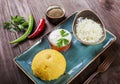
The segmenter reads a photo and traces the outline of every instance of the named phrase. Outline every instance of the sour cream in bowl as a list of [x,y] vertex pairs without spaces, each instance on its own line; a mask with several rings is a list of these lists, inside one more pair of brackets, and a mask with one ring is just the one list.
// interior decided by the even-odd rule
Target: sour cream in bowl
[[56,29],[54,30],[49,34],[48,39],[52,49],[54,49],[60,51],[65,51],[70,48],[72,37],[71,33],[68,31],[64,29]]

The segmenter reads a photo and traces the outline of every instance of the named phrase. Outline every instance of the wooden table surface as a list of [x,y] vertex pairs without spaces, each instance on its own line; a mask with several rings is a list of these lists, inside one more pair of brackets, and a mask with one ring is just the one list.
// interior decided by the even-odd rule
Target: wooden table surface
[[[0,0],[0,84],[33,84],[33,82],[17,67],[13,61],[13,58],[19,55],[39,40],[41,36],[32,40],[30,40],[28,39],[18,45],[12,45],[8,42],[17,38],[23,34],[19,33],[14,33],[10,32],[7,30],[3,29],[3,22],[8,21],[10,18],[10,16],[20,15],[24,17],[25,17],[26,21],[28,19],[28,15],[31,13],[33,14],[36,24],[38,24],[40,18],[44,17],[45,19],[45,13],[48,6],[53,5],[58,5],[64,7],[64,8],[66,11],[66,17],[68,17],[73,13],[76,11],[82,10],[85,9],[90,9],[97,13],[100,16],[104,23],[106,28],[114,34],[116,35],[117,39],[115,43],[106,51],[102,54],[103,56],[106,55],[112,54],[112,55],[117,57],[117,58],[112,64],[109,69],[105,72],[96,76],[91,82],[90,84],[119,84],[120,80],[120,1],[118,0]],[[79,84],[83,82],[87,77],[85,76],[90,76],[95,69],[97,61],[96,62],[96,63],[91,64],[91,66],[86,71],[83,75],[82,73],[83,76],[79,75],[71,84]],[[44,33],[48,31],[50,29],[54,27],[55,26],[51,25],[46,19],[46,30]],[[88,73],[86,73],[90,71],[92,72]]]

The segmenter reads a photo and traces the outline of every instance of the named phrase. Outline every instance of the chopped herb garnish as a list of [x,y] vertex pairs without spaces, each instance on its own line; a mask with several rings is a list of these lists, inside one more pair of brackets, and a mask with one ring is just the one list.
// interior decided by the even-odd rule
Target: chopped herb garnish
[[63,46],[68,45],[69,41],[66,39],[62,38],[58,40],[57,45],[59,47],[63,47],[61,46],[65,45]]
[[62,39],[59,39],[57,43],[58,48],[59,47],[62,47],[63,43]]
[[64,37],[68,35],[69,34],[64,31],[66,30],[61,30],[60,33],[62,37]]
[[60,32],[61,37],[62,36],[59,40],[58,38],[57,46],[60,47],[68,45],[69,41],[63,37],[65,37],[66,36],[70,34],[68,33],[66,33],[66,31],[62,29]]
[[24,31],[27,26],[28,26],[28,22],[26,22],[24,18],[20,16],[11,16],[11,21],[7,22],[6,23],[5,21],[3,25],[5,29],[9,29],[10,31],[14,32],[18,31],[16,32]]
[[69,41],[67,39],[63,39],[64,45],[68,45]]

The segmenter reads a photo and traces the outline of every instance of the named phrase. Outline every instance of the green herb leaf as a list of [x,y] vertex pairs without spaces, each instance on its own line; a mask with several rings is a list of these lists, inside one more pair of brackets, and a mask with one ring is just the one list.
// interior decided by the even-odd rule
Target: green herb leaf
[[68,35],[68,33],[67,33],[63,30],[61,30],[60,33],[62,37],[64,37]]
[[3,25],[5,29],[8,29],[10,25],[10,23],[9,22],[5,22]]
[[64,43],[64,45],[68,45],[69,41],[67,39],[63,39]]
[[20,25],[18,25],[18,26],[21,32],[22,31],[24,30],[24,26]]
[[62,44],[62,39],[59,39],[57,43],[57,46],[60,47],[61,47],[63,43]]
[[13,28],[11,28],[10,30],[11,32],[15,32],[17,31]]
[[9,22],[5,22],[3,26],[4,26],[4,28],[8,29],[13,32],[15,32],[18,31],[16,32],[25,31],[25,29],[28,25],[28,22],[25,21],[24,17],[18,16],[11,16],[11,21]]
[[62,38],[58,40],[57,45],[59,47],[65,46],[68,45],[69,41],[66,39]]
[[11,20],[15,23],[17,24],[21,24],[21,23],[25,22],[24,18],[20,16],[14,16],[16,17],[11,16]]

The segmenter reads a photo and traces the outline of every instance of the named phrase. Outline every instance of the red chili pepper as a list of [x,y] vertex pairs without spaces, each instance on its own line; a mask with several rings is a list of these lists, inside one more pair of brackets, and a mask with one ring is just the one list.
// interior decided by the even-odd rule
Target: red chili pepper
[[40,20],[39,25],[37,27],[34,33],[28,36],[28,38],[33,38],[39,35],[44,29],[45,23],[45,19],[43,18],[41,19]]

